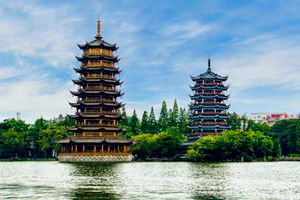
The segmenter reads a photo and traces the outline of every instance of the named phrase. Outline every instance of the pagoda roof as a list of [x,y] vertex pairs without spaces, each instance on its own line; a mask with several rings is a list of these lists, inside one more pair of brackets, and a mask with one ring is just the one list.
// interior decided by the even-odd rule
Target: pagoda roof
[[83,50],[91,48],[104,48],[109,49],[114,51],[118,49],[117,45],[115,44],[111,44],[103,40],[102,41],[102,37],[96,37],[96,39],[90,42],[86,42],[86,43],[82,45],[78,44],[78,47]]
[[113,91],[115,92],[110,91],[96,90],[92,90],[94,91],[81,89],[78,91],[70,91],[71,94],[75,96],[80,96],[84,94],[93,94],[97,95],[104,94],[114,96],[121,96],[124,94],[119,91]]
[[226,81],[228,78],[228,76],[221,76],[213,72],[212,73],[211,64],[211,60],[209,57],[208,62],[208,67],[207,72],[204,73],[194,77],[192,75],[191,78],[193,81],[206,80],[215,80]]
[[119,81],[121,80],[113,79],[97,78],[87,78],[83,77],[85,78],[81,78],[78,80],[72,80],[74,84],[81,85],[85,83],[86,82],[90,82],[105,83],[113,83],[119,85],[120,85],[124,82]]
[[226,90],[230,87],[229,86],[225,86],[213,85],[214,86],[208,85],[200,85],[198,86],[191,86],[189,87],[193,90],[204,89],[213,89]]
[[204,73],[194,77],[192,75],[191,78],[193,81],[206,80],[204,79],[215,80],[226,81],[228,78],[228,76],[221,76],[213,72],[206,72]]
[[92,102],[86,102],[82,101],[80,102],[74,103],[70,103],[69,101],[69,104],[73,107],[88,106],[102,106],[115,107],[119,108],[124,105],[120,103],[112,103],[98,102],[94,103],[96,102],[90,103]]
[[207,118],[217,119],[218,118],[222,119],[226,119],[230,117],[226,114],[208,114],[206,115],[200,114],[197,115],[189,116],[189,119],[193,120],[192,119]]
[[101,66],[99,67],[86,67],[74,68],[75,71],[79,73],[81,73],[85,71],[103,71],[101,70],[109,71],[117,73],[121,73],[122,71],[118,69],[120,68],[114,67],[109,67]]
[[195,105],[190,105],[188,106],[192,109],[196,109],[200,108],[198,109],[205,108],[212,108],[210,109],[219,108],[227,109],[231,106],[229,105],[228,105],[222,104],[224,105],[216,104],[212,105],[200,104],[193,104]]
[[228,125],[219,125],[221,124],[213,125],[206,125],[201,124],[197,125],[192,125],[188,127],[191,129],[227,129],[231,127]]
[[114,138],[96,137],[68,137],[70,138],[60,139],[62,140],[57,140],[56,143],[61,144],[78,143],[100,143],[119,144],[131,144],[132,142],[132,140],[118,137]]
[[83,62],[90,60],[96,60],[103,59],[115,62],[119,62],[117,61],[121,60],[117,57],[113,57],[102,55],[82,55],[82,57],[75,56],[78,61]]
[[220,95],[216,94],[217,95],[195,95],[191,96],[190,94],[190,98],[193,100],[198,99],[210,99],[214,98],[223,99],[225,100],[229,98],[229,95],[223,95],[225,94]]
[[122,131],[122,128],[116,127],[118,126],[114,127],[106,127],[100,126],[102,127],[98,126],[100,127],[94,126],[96,127],[83,126],[80,126],[76,127],[69,127],[68,130],[71,131],[102,131],[100,130],[107,131]]
[[119,114],[105,114],[101,113],[97,114],[92,114],[81,113],[73,115],[68,115],[71,119],[86,118],[109,118],[116,119],[120,119],[123,117]]

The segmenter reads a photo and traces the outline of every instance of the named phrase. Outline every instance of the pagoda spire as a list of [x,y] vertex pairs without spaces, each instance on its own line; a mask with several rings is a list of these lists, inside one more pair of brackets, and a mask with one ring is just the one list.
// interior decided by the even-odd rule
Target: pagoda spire
[[211,67],[211,58],[209,56],[208,61],[208,67],[207,72],[212,72]]
[[101,32],[101,22],[99,17],[98,16],[97,25],[97,34],[95,38],[98,39],[102,39]]

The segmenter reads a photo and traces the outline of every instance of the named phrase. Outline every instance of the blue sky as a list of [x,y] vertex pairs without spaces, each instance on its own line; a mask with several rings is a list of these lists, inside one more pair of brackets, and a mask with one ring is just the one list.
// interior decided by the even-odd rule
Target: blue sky
[[166,1],[60,1],[27,1],[0,1],[0,120],[15,117],[17,112],[21,112],[21,118],[30,123],[41,116],[47,119],[55,117],[59,114],[74,113],[67,102],[76,100],[68,91],[76,88],[70,80],[78,77],[71,67],[79,65],[74,56],[82,55],[77,45],[93,40],[96,33],[96,23],[98,15],[102,22],[102,35],[107,42],[117,43],[120,48],[116,53],[121,59],[119,66],[123,71],[120,77],[125,82],[121,89],[126,95],[121,99],[130,115],[135,108],[139,115],[153,105],[158,115],[162,100],[166,100],[170,108],[176,98],[181,106],[188,107],[191,81],[189,75],[197,75],[206,71],[208,54],[212,57],[213,71],[221,75],[229,75],[228,79],[230,98],[228,102],[231,106],[230,112],[246,113],[259,112],[286,112],[292,114],[300,112],[300,1],[196,1]]

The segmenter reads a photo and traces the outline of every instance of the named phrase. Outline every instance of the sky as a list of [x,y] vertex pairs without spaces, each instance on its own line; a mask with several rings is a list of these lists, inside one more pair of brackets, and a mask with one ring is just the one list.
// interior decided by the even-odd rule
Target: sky
[[81,64],[74,58],[83,54],[77,45],[94,40],[97,30],[97,17],[101,18],[101,31],[104,41],[118,45],[119,49],[116,53],[122,60],[116,65],[124,71],[119,77],[124,83],[120,89],[126,94],[119,100],[126,104],[126,111],[130,116],[135,108],[140,117],[144,110],[150,111],[152,105],[158,116],[162,101],[166,100],[169,108],[173,107],[173,103],[176,98],[180,107],[188,107],[192,92],[188,86],[193,84],[189,75],[195,76],[206,71],[208,55],[212,60],[212,70],[220,75],[229,75],[227,83],[230,87],[227,93],[230,97],[227,103],[231,105],[229,111],[249,115],[254,112],[284,112],[295,114],[300,112],[300,1],[234,0],[228,1],[206,0],[183,0],[141,1],[137,0],[67,1],[35,1],[31,0],[21,1],[0,1],[0,120],[15,117],[17,112],[21,112],[21,119],[31,123],[41,116],[46,119],[51,119],[61,114],[72,114],[76,111],[67,104],[76,100],[68,91],[76,89],[71,80],[79,78],[72,68]]

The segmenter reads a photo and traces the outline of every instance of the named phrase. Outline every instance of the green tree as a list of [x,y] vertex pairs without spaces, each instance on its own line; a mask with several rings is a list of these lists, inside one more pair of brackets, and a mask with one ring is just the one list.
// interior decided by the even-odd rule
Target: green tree
[[296,150],[297,154],[300,154],[300,116],[297,120],[296,129],[296,139],[297,137],[296,146]]
[[240,118],[237,113],[233,112],[235,113],[229,114],[229,119],[227,120],[227,124],[230,125],[232,131],[233,130],[237,130],[241,129],[242,120]]
[[288,143],[287,141],[288,145],[289,153],[295,154],[296,152],[297,154],[297,133],[296,135],[297,122],[298,121],[294,120],[293,121],[288,127]]
[[160,131],[164,131],[169,127],[168,124],[169,124],[168,121],[169,121],[167,105],[165,101],[163,101],[162,106],[160,113],[160,114],[158,122],[159,127]]
[[120,125],[125,127],[129,125],[129,121],[127,116],[125,107],[124,105],[121,109],[121,113],[122,119],[120,122]]
[[279,120],[281,121],[277,121],[271,128],[271,133],[272,137],[279,140],[280,141],[281,151],[282,155],[287,155],[289,154],[288,139],[289,132],[289,128],[288,128],[292,122],[292,120]]
[[170,127],[174,126],[178,126],[179,120],[179,111],[178,107],[177,100],[175,99],[173,107],[173,109],[170,114],[169,117],[169,125]]
[[133,114],[130,121],[130,133],[131,131],[132,135],[136,135],[140,134],[140,130],[141,126],[140,122],[138,118],[135,110],[134,109]]
[[157,122],[155,116],[154,110],[152,106],[151,108],[150,115],[148,121],[148,132],[153,134],[158,132],[158,127]]
[[27,157],[26,145],[27,143],[27,132],[24,131],[18,132],[17,131],[13,129],[10,129],[5,132],[3,132],[0,138],[0,153],[1,157],[7,158],[16,157]]
[[142,118],[141,125],[141,132],[144,133],[149,133],[149,122],[148,115],[147,111],[144,111]]
[[189,123],[189,120],[186,112],[185,109],[181,108],[180,107],[179,118],[179,123],[178,121],[180,131],[185,135],[187,135],[190,131],[188,127]]

